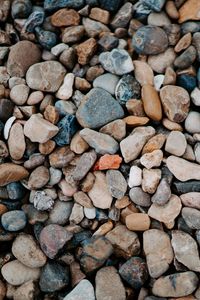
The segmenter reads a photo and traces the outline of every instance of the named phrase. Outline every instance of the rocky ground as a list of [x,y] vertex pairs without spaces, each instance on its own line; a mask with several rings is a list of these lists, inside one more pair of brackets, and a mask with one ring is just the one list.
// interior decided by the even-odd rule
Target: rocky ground
[[200,300],[200,285],[199,281],[200,265],[199,249],[200,243],[200,32],[200,0],[194,0],[43,0],[0,0],[0,253],[0,299],[27,300],[183,300]]

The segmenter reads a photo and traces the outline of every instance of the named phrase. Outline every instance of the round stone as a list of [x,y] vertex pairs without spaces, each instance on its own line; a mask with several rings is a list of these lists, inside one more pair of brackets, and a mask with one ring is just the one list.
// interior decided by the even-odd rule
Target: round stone
[[185,129],[188,131],[186,132],[193,133],[200,133],[200,113],[196,111],[190,111],[185,121]]
[[165,151],[166,151],[171,154],[178,156],[182,156],[184,153],[186,149],[187,143],[186,139],[184,135],[184,134],[179,131],[171,131],[168,137],[167,138],[165,146]]
[[1,222],[4,229],[13,232],[18,231],[22,229],[26,226],[26,216],[24,212],[20,210],[12,210],[14,211],[10,211],[3,214],[1,218]]

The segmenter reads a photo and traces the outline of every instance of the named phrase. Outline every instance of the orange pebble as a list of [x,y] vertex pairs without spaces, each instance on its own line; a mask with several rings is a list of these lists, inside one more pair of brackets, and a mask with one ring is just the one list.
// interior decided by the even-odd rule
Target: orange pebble
[[115,169],[117,169],[119,168],[122,161],[122,158],[118,155],[113,155],[105,154],[98,160],[94,167],[95,172],[96,170],[100,170]]

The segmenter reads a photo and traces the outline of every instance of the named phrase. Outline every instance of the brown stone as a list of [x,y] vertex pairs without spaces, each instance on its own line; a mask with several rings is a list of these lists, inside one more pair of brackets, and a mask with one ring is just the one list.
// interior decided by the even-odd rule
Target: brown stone
[[167,48],[163,53],[156,55],[150,55],[148,58],[148,63],[154,72],[163,74],[165,71],[167,67],[172,67],[173,65],[173,63],[176,57],[176,53],[175,53],[173,48]]
[[133,116],[129,116],[123,119],[128,126],[132,126],[134,127],[144,125],[148,123],[149,122],[149,118],[145,117]]
[[102,8],[95,7],[91,9],[89,17],[104,24],[109,24],[110,16],[110,15],[109,11],[101,9]]
[[12,182],[15,182],[23,179],[27,177],[28,177],[29,174],[27,170],[23,167],[22,166],[11,163],[5,163],[0,165],[0,186],[4,186]]
[[86,75],[86,79],[90,82],[94,81],[95,79],[104,73],[104,69],[101,66],[97,65],[98,66],[93,66],[88,69]]
[[80,25],[76,26],[72,26],[65,28],[63,32],[62,33],[62,42],[65,43],[75,43],[81,40],[82,37],[84,36],[85,30],[84,26]]
[[87,92],[91,89],[91,85],[85,78],[75,77],[75,88],[80,91],[83,92]]
[[14,160],[19,160],[23,157],[25,150],[26,146],[25,142],[25,138],[23,132],[23,127],[19,123],[15,123],[11,128],[10,130],[8,142],[9,151],[11,156]]
[[163,118],[162,122],[163,126],[171,131],[173,130],[178,131],[183,131],[183,127],[179,124],[175,122],[168,120],[170,119],[164,118]]
[[158,94],[154,87],[150,85],[144,85],[142,88],[142,99],[144,107],[144,110],[147,116],[151,119],[155,121],[160,121],[162,118],[162,111],[160,99]]
[[165,9],[169,17],[173,19],[178,19],[179,17],[179,13],[175,4],[174,1],[167,1],[165,7]]
[[132,231],[144,231],[149,229],[150,225],[150,219],[148,215],[143,213],[134,213],[127,216],[125,221],[126,223],[127,228]]
[[70,150],[69,146],[64,146],[66,147],[61,147],[56,149],[50,154],[49,159],[50,165],[55,168],[60,168],[64,167],[74,158],[75,154]]
[[126,102],[126,107],[129,113],[130,114],[135,116],[144,117],[145,115],[143,104],[141,100],[135,99],[131,99]]
[[179,40],[174,49],[176,51],[174,52],[179,52],[183,50],[188,48],[190,45],[192,41],[192,36],[190,32],[189,32],[186,34]]
[[57,109],[55,109],[57,108],[51,105],[48,105],[45,109],[44,114],[44,118],[48,121],[53,124],[56,124],[58,122],[59,118],[59,113]]
[[47,168],[43,166],[40,166],[36,168],[31,174],[28,181],[28,185],[30,189],[39,189],[46,185],[48,183],[49,179],[49,172]]
[[77,12],[73,9],[71,9],[63,8],[54,13],[51,17],[51,22],[53,26],[58,27],[62,27],[79,25],[80,20],[80,16],[79,16],[78,12]]
[[47,155],[51,153],[54,149],[56,145],[55,141],[51,140],[50,140],[45,143],[43,143],[39,144],[39,150],[41,154]]
[[184,21],[192,20],[196,21],[200,20],[200,4],[199,0],[187,0],[181,7],[179,10],[179,18],[178,22],[181,23],[186,22]]
[[176,73],[171,67],[167,67],[165,73],[164,81],[163,82],[163,86],[168,85],[175,85],[176,83]]
[[134,72],[136,80],[142,85],[142,86],[147,84],[149,85],[153,85],[153,83],[154,75],[152,70],[150,66],[145,62],[137,60],[135,60],[134,62],[133,60],[134,68]]
[[99,131],[102,133],[108,134],[108,135],[112,136],[115,140],[120,141],[126,136],[126,125],[124,121],[120,119],[118,119],[109,123],[102,127]]
[[91,38],[80,44],[76,47],[76,51],[78,56],[78,62],[82,65],[83,65],[87,64],[90,60],[91,58],[94,54],[97,49],[97,43],[95,39],[93,38]]
[[152,151],[157,150],[161,149],[164,144],[165,140],[166,140],[166,136],[164,134],[160,133],[161,134],[158,134],[151,138],[145,145],[142,151],[142,154],[148,153],[150,152],[154,152]]

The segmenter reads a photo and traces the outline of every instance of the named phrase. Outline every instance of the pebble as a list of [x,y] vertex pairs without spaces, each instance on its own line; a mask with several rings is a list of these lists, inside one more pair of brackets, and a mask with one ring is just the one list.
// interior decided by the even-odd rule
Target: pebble
[[18,181],[26,178],[29,174],[27,170],[23,167],[19,165],[17,165],[13,163],[4,163],[0,165],[0,186],[4,186],[10,183]]
[[200,113],[195,111],[190,111],[188,114],[188,115],[185,121],[185,129],[188,131],[186,132],[193,133],[200,133]]
[[160,181],[161,177],[161,170],[159,169],[145,169],[147,168],[143,169],[143,173],[142,186],[143,191],[151,194],[155,193],[156,190]]
[[64,81],[63,83],[60,87],[56,94],[56,97],[63,100],[67,100],[72,97],[73,92],[74,76],[74,74],[73,73],[69,73],[64,77]]
[[43,100],[44,96],[44,94],[40,91],[34,91],[36,92],[32,92],[29,96],[27,102],[28,105],[34,105],[39,103]]
[[181,200],[184,205],[184,206],[191,207],[193,208],[200,209],[200,205],[199,201],[200,197],[200,193],[198,192],[190,192],[183,194],[180,196]]
[[115,75],[110,73],[106,73],[99,76],[93,81],[93,87],[96,88],[101,88],[108,92],[112,95],[116,94],[115,93],[115,91],[118,81],[119,81],[119,77]]
[[109,25],[110,17],[110,13],[106,10],[100,9],[102,8],[95,7],[91,9],[89,17],[92,19],[93,19],[107,25],[108,23]]
[[152,290],[153,294],[159,297],[182,297],[186,296],[190,294],[197,288],[198,282],[198,278],[194,272],[186,271],[188,272],[183,272],[171,274],[163,277],[158,278],[154,283],[153,286]]
[[6,99],[2,98],[0,102],[0,117],[1,121],[5,122],[11,117],[12,117],[14,107],[14,103],[8,99]]
[[43,211],[52,209],[52,208],[54,204],[54,203],[53,199],[49,196],[43,191],[37,191],[34,196],[33,203],[34,203],[34,207],[38,210]]
[[186,33],[188,34],[183,35],[176,45],[174,49],[176,53],[177,52],[178,53],[182,51],[183,50],[187,49],[190,45],[192,41],[192,36],[190,32]]
[[108,27],[100,22],[95,21],[90,19],[91,18],[84,18],[83,16],[82,22],[84,26],[86,32],[88,36],[93,38],[97,36],[102,33],[110,31]]
[[2,225],[5,230],[13,232],[18,231],[22,229],[26,226],[26,216],[24,212],[20,210],[13,210],[11,211],[5,212],[1,217],[1,221]]
[[181,210],[182,207],[180,198],[177,196],[172,194],[170,198],[166,204],[162,205],[162,206],[155,203],[152,204],[148,211],[148,215],[152,218],[154,218],[154,219],[164,223],[166,227],[170,229],[174,227],[174,223],[176,218],[179,214]]
[[75,155],[74,154],[70,149],[69,146],[66,146],[58,148],[51,153],[49,157],[49,160],[51,167],[56,168],[60,168],[64,167],[73,159]]
[[134,127],[144,125],[148,123],[149,122],[149,118],[145,117],[131,116],[129,116],[123,119],[128,126]]
[[176,230],[175,229],[172,233],[172,241],[171,241],[173,249],[176,259],[190,270],[193,271],[199,272],[200,266],[200,261],[199,257],[198,248],[196,241],[187,233],[182,231]]
[[57,124],[58,129],[59,127],[59,131],[57,134],[54,138],[54,140],[58,146],[62,146],[70,144],[70,142],[73,136],[77,131],[78,130],[78,126],[76,118],[74,115],[67,114],[64,118],[62,118]]
[[98,208],[105,209],[107,209],[111,207],[112,199],[113,199],[107,184],[106,177],[106,176],[103,172],[99,171],[95,171],[94,173],[95,177],[95,181],[94,184],[90,190],[89,189],[88,195],[92,201],[93,205]]
[[110,52],[104,52],[100,54],[99,59],[100,62],[105,70],[111,73],[118,75],[123,75],[133,71],[134,67],[131,58],[126,50],[122,49],[116,49],[118,48],[114,49]]
[[68,267],[64,266],[63,266],[57,262],[48,262],[44,267],[41,272],[39,283],[39,284],[41,291],[46,292],[51,292],[58,291],[68,286],[69,282],[69,271]]
[[101,156],[99,160],[96,163],[94,167],[94,170],[100,170],[115,169],[119,169],[120,165],[122,161],[122,158],[118,155],[112,155],[106,154],[102,156]]
[[84,214],[87,219],[91,220],[95,219],[96,215],[96,209],[94,208],[88,208],[84,207]]
[[20,160],[23,156],[26,148],[25,139],[23,132],[23,128],[21,124],[17,123],[16,123],[11,127],[9,136],[8,141],[9,152],[11,156],[14,160]]
[[164,134],[160,133],[156,135],[149,139],[148,142],[147,142],[142,150],[142,154],[150,152],[153,152],[154,150],[158,150],[162,148],[165,142],[166,138],[166,136]]
[[[25,40],[27,41],[20,41],[15,44],[11,49],[9,53],[7,64],[7,70],[10,75],[11,76],[24,77],[29,67],[39,62],[41,58],[41,53],[39,49],[35,44],[30,41]],[[26,54],[29,53],[29,55]]]
[[46,50],[51,50],[51,48],[55,46],[57,43],[57,36],[54,32],[50,31],[43,30],[43,29],[38,26],[35,29],[36,36],[38,40],[38,41],[42,47]]
[[140,186],[142,182],[142,170],[138,167],[136,166],[132,166],[130,169],[128,184],[128,185],[130,188],[138,186]]
[[101,267],[107,260],[110,257],[113,252],[113,248],[111,244],[108,239],[107,239],[103,236],[95,236],[91,238],[86,240],[83,247],[80,259],[80,263],[85,273],[90,273]]
[[115,89],[115,96],[117,100],[118,100],[120,104],[124,104],[130,99],[139,99],[140,97],[140,86],[136,79],[133,76],[129,75],[123,75],[121,79],[118,82]]
[[151,277],[154,278],[158,278],[168,270],[170,265],[172,262],[174,257],[173,250],[171,245],[170,238],[168,234],[160,230],[156,229],[152,229],[145,231],[143,234],[143,244],[144,252],[146,256],[148,270]]
[[165,76],[166,75],[158,74],[160,75],[156,75],[154,78],[154,84],[155,90],[159,92],[164,82]]
[[151,199],[152,202],[157,204],[159,205],[163,205],[167,203],[171,196],[171,191],[170,186],[166,178],[162,178],[159,184],[155,193]]
[[150,225],[150,219],[148,215],[143,213],[134,213],[127,216],[126,217],[125,222],[128,229],[132,231],[144,231],[149,229]]
[[72,237],[73,236],[71,232],[69,232],[63,227],[59,225],[55,224],[51,224],[44,227],[41,232],[39,238],[40,245],[42,250],[46,255],[48,258],[52,259],[56,256],[59,250],[63,248],[67,241],[69,241]]
[[114,300],[125,300],[126,296],[125,289],[116,268],[112,266],[106,266],[108,267],[104,267],[97,272],[95,279],[96,289],[95,291],[97,300],[105,299]]
[[194,208],[187,207],[183,207],[182,212],[182,216],[184,220],[188,227],[192,229],[196,229],[199,230],[200,228],[200,224],[199,219],[200,215],[199,210],[198,210]]
[[113,198],[121,199],[125,194],[127,189],[127,184],[125,179],[121,172],[117,170],[108,170],[106,173],[106,179],[108,187],[109,190]]
[[187,91],[181,87],[170,85],[166,85],[161,89],[160,94],[160,98],[163,106],[164,112],[168,118],[170,120],[179,123],[183,122],[187,116],[189,111],[190,100],[189,95]]
[[195,60],[196,58],[196,50],[194,46],[189,46],[183,53],[174,60],[174,66],[180,69],[184,69],[190,67]]
[[44,3],[44,10],[50,12],[57,10],[64,7],[69,8],[79,9],[83,7],[84,1],[82,0],[75,1],[69,0],[59,0],[55,1],[49,0],[45,0]]
[[95,300],[95,297],[93,285],[88,280],[84,279],[82,280],[81,280],[73,290],[65,296],[63,300],[75,300],[73,299],[80,300]]
[[154,75],[152,70],[150,66],[150,65],[143,61],[135,60],[133,61],[134,67],[134,72],[136,80],[140,83],[141,86],[146,85],[153,85]]
[[168,120],[170,119],[164,118],[163,117],[162,124],[163,126],[169,130],[173,132],[176,131],[183,131],[183,130],[182,126],[178,123]]
[[24,265],[20,262],[18,260],[14,260],[7,263],[2,267],[1,271],[2,275],[6,281],[10,284],[14,286],[18,286],[22,284],[31,280],[38,280],[38,279],[40,275],[40,269],[38,268],[30,268]]
[[140,159],[140,162],[145,168],[150,169],[154,167],[159,167],[161,165],[163,158],[163,152],[160,150],[156,150],[152,151],[153,152],[143,154]]
[[70,202],[56,201],[54,206],[52,210],[50,211],[49,216],[49,222],[55,224],[61,225],[65,225],[68,222],[70,214],[71,214],[72,206],[72,202]]
[[47,168],[43,166],[40,166],[35,169],[34,170],[30,175],[28,182],[28,187],[31,189],[39,189],[43,187],[48,183],[49,179],[49,173],[48,168]]
[[26,266],[32,268],[39,268],[45,265],[46,261],[46,257],[37,245],[35,241],[31,235],[27,234],[21,234],[17,236],[12,245],[12,252],[15,257],[22,263]]
[[[185,153],[187,144],[186,138],[185,138],[184,134],[178,131],[171,131],[167,138],[165,146],[165,151],[166,151],[171,154],[177,156],[181,156]],[[177,146],[178,144],[178,148]]]
[[160,13],[155,12],[151,12],[148,17],[147,21],[148,25],[163,27],[164,26],[170,25],[171,23],[169,18],[165,12],[158,12]]
[[44,21],[44,17],[45,15],[43,11],[33,11],[29,16],[24,25],[23,30],[27,32],[34,32],[34,31],[36,27],[41,25]]
[[89,145],[89,146],[95,149],[96,153],[104,155],[105,154],[115,154],[118,150],[119,147],[117,142],[110,136],[106,134],[104,134],[88,128],[85,128],[80,131],[81,138],[82,137]]
[[75,43],[79,41],[85,33],[85,29],[84,26],[80,25],[78,26],[73,26],[67,27],[63,30],[62,35],[62,42],[66,44],[71,43]]
[[82,221],[84,217],[84,213],[83,206],[79,205],[81,204],[75,203],[73,206],[69,220],[71,224],[78,224]]
[[155,26],[147,25],[140,28],[139,28],[133,36],[132,43],[135,50],[138,54],[151,55],[155,55],[163,52],[167,49],[168,45],[168,39],[166,34],[162,28]]
[[32,9],[32,6],[31,1],[27,0],[29,1],[23,2],[25,1],[16,0],[14,1],[13,2],[11,8],[11,13],[13,18],[15,19],[20,18],[24,18],[29,17],[27,16],[31,13]]
[[135,187],[131,188],[129,192],[129,196],[132,202],[137,205],[145,207],[149,207],[151,205],[151,201],[150,196],[149,194],[144,192],[140,187]]
[[74,180],[78,181],[84,178],[89,171],[91,169],[95,162],[97,158],[97,156],[94,150],[90,150],[89,152],[86,152],[83,154],[82,155],[77,163],[72,175],[74,179]]
[[148,58],[148,63],[154,72],[161,74],[165,73],[165,72],[168,67],[172,67],[174,62],[176,58],[176,55],[173,49],[174,48],[167,48],[163,53],[155,55],[150,55]]
[[127,282],[132,288],[136,289],[140,289],[146,281],[148,278],[148,272],[147,267],[145,262],[142,258],[138,257],[133,257],[128,260],[120,267],[119,272],[119,273],[126,283]]
[[31,89],[48,92],[56,92],[59,88],[61,84],[63,81],[66,71],[65,69],[59,62],[55,61],[47,61],[39,63],[33,64],[31,65],[26,74],[26,80],[28,85]]
[[103,126],[99,131],[99,132],[107,134],[114,138],[115,140],[120,141],[126,136],[126,124],[123,120],[119,119],[117,119]]
[[3,134],[5,139],[7,140],[9,136],[10,130],[12,126],[13,123],[15,122],[16,118],[17,117],[13,116],[9,118],[6,122],[3,129]]
[[199,101],[200,97],[199,99],[200,95],[200,89],[196,87],[194,87],[196,88],[192,91],[190,97],[191,95],[191,99],[194,104],[194,105],[199,106],[200,106],[200,99]]
[[198,14],[200,7],[199,2],[195,0],[190,0],[188,1],[182,5],[182,6],[179,10],[179,23],[182,23],[189,20],[200,20],[199,14]]
[[140,127],[139,129],[137,128],[133,130],[132,134],[127,137],[120,142],[120,146],[121,152],[125,162],[127,163],[137,158],[148,139],[152,137],[155,133],[155,131],[153,127],[148,126],[146,127]]
[[58,27],[74,26],[79,25],[80,19],[80,17],[78,13],[73,9],[71,9],[63,8],[54,13],[51,17],[51,22],[53,26]]

